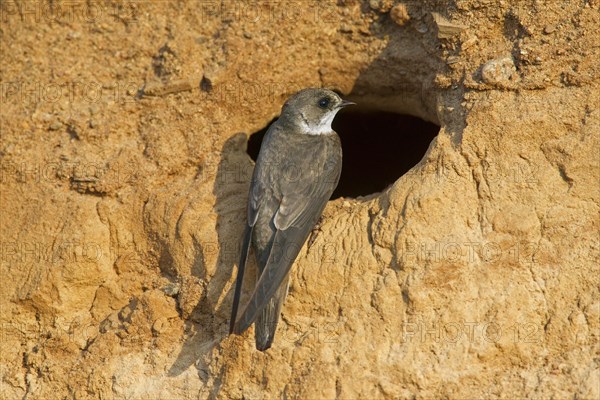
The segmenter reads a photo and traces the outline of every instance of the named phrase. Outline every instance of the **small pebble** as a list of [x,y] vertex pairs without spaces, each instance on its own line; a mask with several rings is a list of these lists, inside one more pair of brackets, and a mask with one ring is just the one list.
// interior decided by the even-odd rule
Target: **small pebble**
[[67,40],[71,40],[80,38],[81,36],[81,32],[76,31],[72,31],[67,34]]
[[49,127],[50,130],[55,131],[61,129],[63,125],[61,122],[57,121],[56,121],[52,123],[51,123]]
[[420,23],[416,26],[416,30],[420,33],[424,33],[428,32],[428,28],[426,24],[424,23]]
[[516,70],[513,60],[511,56],[505,56],[486,62],[482,69],[482,77],[484,82],[493,85],[500,85],[508,83]]
[[345,33],[351,33],[353,30],[352,26],[344,23],[343,22],[340,26],[340,32]]
[[546,25],[543,31],[546,34],[550,34],[556,30],[556,25],[552,24],[548,25]]
[[158,318],[154,323],[152,327],[152,329],[155,333],[159,334],[165,332],[167,329],[169,324],[167,319],[165,318]]
[[370,8],[374,10],[378,11],[380,7],[380,1],[378,0],[370,0],[369,3]]
[[411,19],[409,15],[406,7],[404,4],[400,3],[392,8],[390,12],[390,16],[393,21],[397,24],[401,26],[402,26]]
[[163,287],[162,290],[166,295],[173,297],[176,296],[179,292],[180,289],[178,284],[170,283]]

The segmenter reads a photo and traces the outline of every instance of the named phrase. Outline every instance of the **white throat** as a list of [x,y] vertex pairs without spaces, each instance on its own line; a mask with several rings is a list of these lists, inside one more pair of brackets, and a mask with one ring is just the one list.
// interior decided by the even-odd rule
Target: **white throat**
[[318,124],[309,124],[305,118],[302,118],[303,133],[310,135],[316,135],[331,134],[332,130],[331,124],[336,115],[340,108],[328,112],[321,120]]

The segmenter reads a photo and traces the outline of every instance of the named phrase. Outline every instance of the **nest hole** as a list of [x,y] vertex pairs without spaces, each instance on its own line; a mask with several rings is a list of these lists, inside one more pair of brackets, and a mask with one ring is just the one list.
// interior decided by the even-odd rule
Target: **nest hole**
[[[355,198],[381,192],[416,165],[424,156],[431,142],[439,134],[440,126],[414,116],[384,111],[364,110],[350,107],[339,112],[332,125],[340,137],[343,150],[343,166],[339,183],[331,199],[343,197]],[[247,151],[250,157],[256,161],[264,135],[273,120],[263,129],[251,135],[248,142]]]

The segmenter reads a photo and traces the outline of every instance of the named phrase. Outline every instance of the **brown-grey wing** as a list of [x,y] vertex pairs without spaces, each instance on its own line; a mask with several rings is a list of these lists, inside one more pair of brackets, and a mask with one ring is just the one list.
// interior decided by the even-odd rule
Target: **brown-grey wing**
[[254,293],[244,311],[235,324],[234,332],[240,333],[246,330],[255,320],[258,315],[269,301],[283,282],[314,225],[318,219],[337,184],[341,170],[341,162],[336,162],[325,164],[321,171],[306,172],[298,182],[291,182],[285,190],[278,210],[274,217],[274,224],[276,228],[271,251],[266,265],[256,285]]
[[265,202],[265,197],[269,196],[271,192],[268,188],[273,179],[270,175],[274,168],[262,159],[270,159],[272,151],[269,144],[274,130],[278,129],[277,124],[272,124],[267,131],[264,137],[256,164],[253,173],[252,180],[249,192],[247,214],[248,225],[253,227],[257,220],[259,211],[261,207]]
[[277,229],[284,230],[291,226],[304,226],[314,220],[310,228],[316,223],[326,203],[329,199],[339,180],[341,169],[341,158],[334,157],[333,159],[325,161],[322,165],[315,169],[307,168],[301,172],[302,179],[298,179],[298,182],[290,182],[290,187],[286,189],[278,210],[275,216],[274,223]]
[[[238,310],[246,264],[252,237],[253,228],[256,223],[259,211],[266,195],[265,190],[265,185],[268,178],[266,175],[268,173],[267,169],[262,166],[261,163],[257,163],[254,170],[252,180],[249,190],[247,212],[247,221],[244,232],[241,249],[233,301],[232,308],[229,333],[233,333]],[[268,141],[268,132],[266,138]]]

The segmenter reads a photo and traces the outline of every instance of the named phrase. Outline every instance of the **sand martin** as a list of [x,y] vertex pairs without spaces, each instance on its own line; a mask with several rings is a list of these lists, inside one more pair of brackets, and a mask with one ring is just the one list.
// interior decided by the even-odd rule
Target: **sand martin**
[[[242,244],[230,324],[230,333],[242,334],[253,322],[255,327],[256,348],[261,351],[271,348],[282,304],[287,294],[290,268],[319,218],[339,180],[342,163],[342,151],[339,137],[331,126],[334,117],[341,108],[355,103],[343,100],[331,90],[310,88],[302,90],[289,98],[283,107],[280,117],[269,128],[263,140],[254,171],[249,193],[246,225]],[[238,318],[238,309],[245,267],[250,246],[253,247],[258,267],[255,289],[246,307]]]

